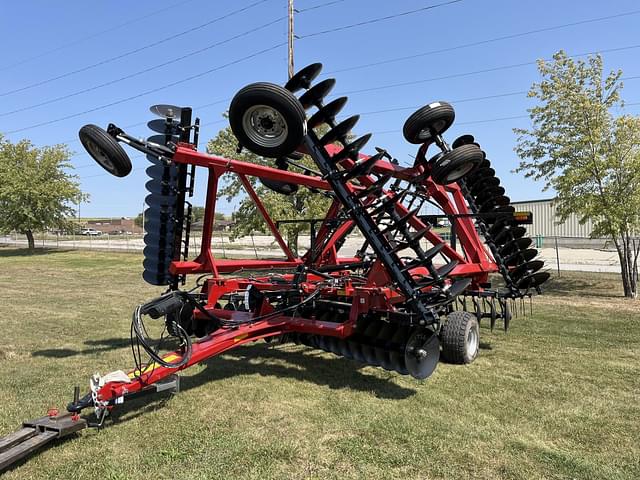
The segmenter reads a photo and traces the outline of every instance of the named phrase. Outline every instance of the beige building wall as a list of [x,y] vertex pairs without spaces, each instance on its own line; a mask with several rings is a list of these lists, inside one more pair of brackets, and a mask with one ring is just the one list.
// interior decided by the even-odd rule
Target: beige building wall
[[545,237],[558,237],[589,238],[593,228],[592,220],[580,225],[579,218],[575,215],[570,216],[565,222],[558,224],[558,219],[556,216],[556,207],[554,199],[546,199],[521,202],[512,202],[511,205],[515,207],[516,211],[531,211],[533,214],[533,225],[526,225],[528,234],[532,236],[541,235]]

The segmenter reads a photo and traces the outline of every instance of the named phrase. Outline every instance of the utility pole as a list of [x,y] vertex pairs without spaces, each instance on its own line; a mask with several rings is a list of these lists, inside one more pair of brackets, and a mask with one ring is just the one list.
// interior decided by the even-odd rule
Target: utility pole
[[288,78],[291,78],[294,74],[294,44],[293,46],[294,38],[294,0],[288,0]]

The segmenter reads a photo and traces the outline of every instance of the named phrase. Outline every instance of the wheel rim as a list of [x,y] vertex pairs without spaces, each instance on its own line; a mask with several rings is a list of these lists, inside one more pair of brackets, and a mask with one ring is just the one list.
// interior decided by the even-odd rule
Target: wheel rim
[[466,351],[468,358],[474,358],[478,349],[479,343],[479,337],[478,333],[475,328],[471,328],[467,334],[466,345]]
[[445,178],[448,183],[452,183],[467,175],[474,167],[474,163],[466,163],[453,170],[446,175]]
[[111,160],[100,147],[91,140],[87,138],[86,142],[87,144],[86,146],[90,153],[98,163],[110,172],[115,172],[115,166]]
[[242,125],[245,132],[252,142],[260,146],[270,148],[277,147],[283,144],[287,136],[288,132],[287,124],[282,115],[272,107],[264,105],[254,105],[245,112],[242,119]]

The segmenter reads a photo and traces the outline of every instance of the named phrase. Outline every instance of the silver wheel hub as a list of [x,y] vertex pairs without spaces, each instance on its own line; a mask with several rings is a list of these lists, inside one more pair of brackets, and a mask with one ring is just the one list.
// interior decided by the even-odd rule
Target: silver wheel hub
[[87,147],[90,149],[97,161],[106,169],[110,171],[113,171],[115,167],[110,159],[104,152],[101,148],[100,148],[93,142],[89,139]]
[[466,338],[466,350],[467,356],[471,359],[475,357],[479,347],[479,338],[478,331],[474,328],[470,328]]
[[287,137],[288,131],[287,123],[279,112],[273,108],[265,105],[254,105],[245,112],[242,119],[243,128],[248,137],[255,143],[264,147],[277,147],[284,143]]

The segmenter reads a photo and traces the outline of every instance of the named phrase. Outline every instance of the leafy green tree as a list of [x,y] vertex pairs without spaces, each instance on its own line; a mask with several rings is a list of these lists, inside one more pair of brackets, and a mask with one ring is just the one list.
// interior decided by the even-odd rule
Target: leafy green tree
[[[312,192],[308,189],[302,187],[294,194],[288,196],[277,193],[265,187],[254,178],[248,177],[267,210],[274,220],[323,218],[330,204],[330,199],[320,194]],[[244,192],[242,183],[235,174],[227,174],[224,178],[225,183],[218,193],[222,196],[226,196],[228,200],[241,196],[241,200],[237,210],[233,214],[234,224],[231,231],[231,240],[251,233],[255,231],[267,232],[267,226],[255,203]],[[210,153],[242,161],[274,167],[274,160],[261,157],[254,154],[245,149],[238,155],[237,150],[238,142],[229,127],[219,132],[215,138],[209,141],[207,149]],[[309,230],[309,223],[283,224],[280,229],[286,236],[288,247],[297,255],[298,235]],[[306,156],[298,162],[312,169],[316,168],[313,160]]]
[[561,221],[575,213],[583,222],[590,218],[594,223],[593,237],[609,237],[616,247],[621,265],[622,280],[625,296],[638,298],[638,258],[640,249],[640,118],[624,114],[617,116],[613,113],[623,105],[620,94],[623,87],[620,70],[603,75],[603,65],[601,56],[591,56],[585,61],[572,59],[562,51],[554,55],[553,62],[539,61],[538,68],[543,80],[532,85],[529,96],[538,100],[537,105],[529,110],[532,123],[532,129],[514,129],[518,136],[516,151],[522,160],[516,171],[545,182],[545,189],[554,188],[559,202],[558,214]]
[[71,155],[65,144],[38,148],[25,139],[14,144],[0,136],[0,231],[10,231],[15,230],[27,236],[29,251],[35,249],[34,232],[53,228],[62,229],[74,228],[71,219],[74,214],[74,205],[89,198],[80,191],[77,176],[68,174],[65,170],[73,167],[68,161]]

